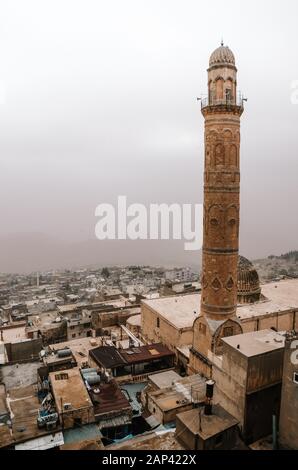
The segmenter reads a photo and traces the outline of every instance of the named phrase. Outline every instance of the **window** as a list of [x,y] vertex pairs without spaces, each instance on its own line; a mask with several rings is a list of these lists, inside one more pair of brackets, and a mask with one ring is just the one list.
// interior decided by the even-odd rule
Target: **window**
[[293,382],[297,384],[298,384],[298,372],[294,372],[293,377]]
[[222,77],[219,77],[216,82],[216,98],[219,100],[223,99],[223,95],[224,81]]
[[159,317],[157,317],[156,324],[157,328],[161,327],[160,326],[160,321]]
[[55,380],[67,380],[68,378],[68,374],[66,373],[61,373],[59,374],[55,374]]
[[73,335],[72,333],[72,338],[75,338],[76,336],[75,332]]
[[226,337],[233,336],[233,327],[224,327],[223,330],[223,336]]

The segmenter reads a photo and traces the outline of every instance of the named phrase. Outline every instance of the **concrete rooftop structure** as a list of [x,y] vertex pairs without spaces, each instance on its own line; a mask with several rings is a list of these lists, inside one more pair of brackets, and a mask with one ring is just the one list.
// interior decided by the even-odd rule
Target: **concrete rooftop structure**
[[170,323],[177,328],[189,328],[193,326],[194,320],[198,317],[200,309],[200,294],[188,294],[190,295],[178,296],[174,296],[162,298],[151,300],[144,300],[143,303],[156,312]]
[[90,406],[92,406],[92,402],[90,398],[84,383],[80,372],[78,368],[75,368],[62,371],[53,372],[49,374],[50,381],[52,386],[52,389],[55,400],[56,406],[59,413],[63,412],[62,405],[69,403],[71,404],[72,409],[78,409]]
[[172,386],[175,382],[179,381],[182,377],[174,371],[172,370],[168,370],[170,371],[167,371],[151,375],[148,377],[149,381],[159,389],[164,389]]
[[238,351],[242,354],[247,357],[251,357],[266,353],[275,350],[284,348],[285,337],[280,331],[279,333],[269,329],[263,330],[236,335],[226,338],[222,338],[222,341]]
[[57,343],[49,345],[49,351],[57,351],[62,349],[69,348],[71,351],[77,363],[80,367],[88,361],[88,355],[90,350],[103,345],[103,338],[99,337],[94,338],[88,337],[84,337],[86,338],[82,338],[74,339],[69,341]]
[[199,435],[202,439],[206,440],[217,434],[237,425],[239,421],[236,419],[222,408],[221,406],[217,405],[213,405],[212,410],[212,415],[207,415],[203,413],[201,408],[196,408],[179,414],[178,417],[182,424],[194,435]]
[[293,279],[289,280],[283,280],[262,285],[262,293],[266,298],[267,300],[262,301],[252,304],[242,305],[238,305],[237,310],[237,318],[244,319],[254,316],[258,316],[290,310],[298,307],[298,279]]
[[[237,306],[237,316],[240,320],[252,317],[260,316],[278,312],[282,312],[298,307],[298,279],[293,279],[274,282],[262,285],[262,294],[268,299],[250,304],[242,304]],[[195,319],[199,316],[200,311],[201,293],[196,293],[150,300],[143,301],[143,303],[153,310],[177,328],[191,328]]]

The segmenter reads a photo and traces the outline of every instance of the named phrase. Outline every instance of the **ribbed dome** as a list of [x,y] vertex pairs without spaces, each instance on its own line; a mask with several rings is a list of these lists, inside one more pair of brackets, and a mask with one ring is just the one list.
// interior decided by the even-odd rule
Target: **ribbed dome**
[[209,62],[209,66],[215,65],[218,64],[231,64],[235,65],[235,58],[233,53],[229,48],[228,46],[224,46],[222,45],[219,47],[211,54]]
[[238,285],[238,301],[241,303],[249,303],[254,302],[259,300],[261,292],[258,273],[252,263],[246,258],[242,256],[239,256],[238,261],[238,277],[237,281]]

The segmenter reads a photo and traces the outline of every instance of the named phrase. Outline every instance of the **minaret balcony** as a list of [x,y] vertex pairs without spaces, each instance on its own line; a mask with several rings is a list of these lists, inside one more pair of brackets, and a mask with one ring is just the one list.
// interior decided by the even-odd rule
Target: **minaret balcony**
[[209,107],[214,108],[218,107],[228,109],[233,109],[237,108],[242,111],[243,111],[244,107],[244,101],[246,101],[243,97],[243,96],[238,94],[236,98],[232,97],[226,97],[218,99],[219,98],[211,97],[206,97],[201,99],[201,108],[202,110]]

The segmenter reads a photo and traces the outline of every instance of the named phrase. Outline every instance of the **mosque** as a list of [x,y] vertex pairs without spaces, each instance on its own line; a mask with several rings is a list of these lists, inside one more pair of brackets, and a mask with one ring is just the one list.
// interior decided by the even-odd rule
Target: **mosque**
[[239,254],[240,157],[240,122],[244,109],[244,99],[237,89],[237,70],[233,52],[222,43],[211,55],[208,70],[208,96],[201,101],[201,110],[205,123],[203,250],[202,255],[201,293],[143,301],[142,306],[142,335],[146,342],[163,342],[176,353],[177,360],[189,374],[200,373],[209,378],[212,374],[212,366],[217,357],[222,356],[222,338],[267,329],[278,331],[298,330],[298,280],[286,280],[260,286],[258,273],[250,261]]

